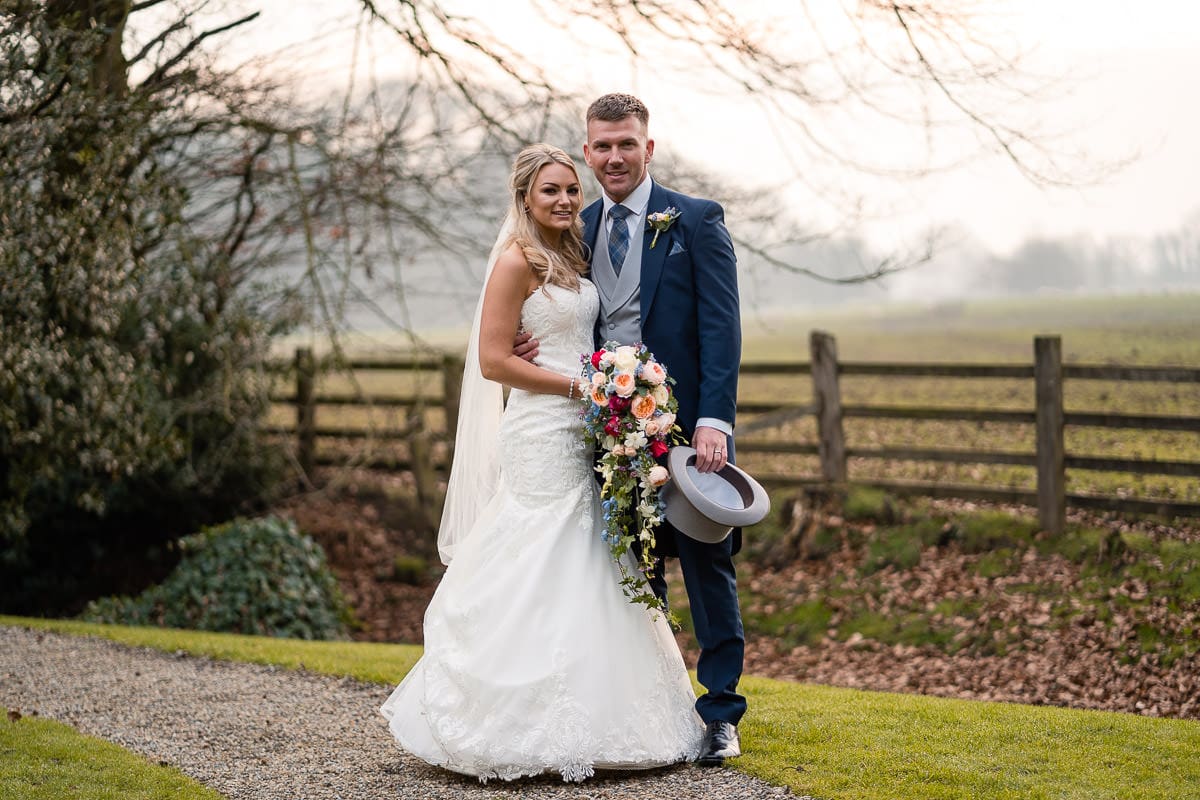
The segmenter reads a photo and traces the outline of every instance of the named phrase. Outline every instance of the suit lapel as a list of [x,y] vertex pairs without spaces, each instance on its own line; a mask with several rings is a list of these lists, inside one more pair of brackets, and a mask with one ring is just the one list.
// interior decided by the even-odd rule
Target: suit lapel
[[603,200],[596,200],[580,213],[584,223],[583,241],[588,250],[586,254],[589,264],[591,264],[599,228],[598,222],[603,205]]
[[[640,301],[643,326],[650,313],[669,250],[670,231],[661,234],[655,247],[651,249],[651,244],[654,240],[654,232],[648,224],[643,235],[640,283]],[[647,209],[647,220],[650,213],[661,212],[670,204],[667,191],[654,182]]]

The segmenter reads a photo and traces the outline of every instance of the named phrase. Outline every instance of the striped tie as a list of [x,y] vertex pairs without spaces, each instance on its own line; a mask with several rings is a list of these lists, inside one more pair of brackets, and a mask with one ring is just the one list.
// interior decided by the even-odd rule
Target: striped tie
[[612,222],[612,227],[609,237],[608,245],[610,260],[615,273],[619,276],[628,252],[630,237],[626,217],[633,213],[630,209],[616,203],[609,211]]

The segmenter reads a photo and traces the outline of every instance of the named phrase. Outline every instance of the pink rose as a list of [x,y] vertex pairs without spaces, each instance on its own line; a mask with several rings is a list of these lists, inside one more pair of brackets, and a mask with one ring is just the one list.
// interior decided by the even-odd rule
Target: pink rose
[[660,465],[655,465],[649,472],[647,477],[649,484],[655,487],[660,487],[666,483],[670,477],[669,471],[664,467]]
[[654,361],[647,361],[642,368],[642,378],[653,386],[657,386],[663,384],[667,377],[666,372],[658,362]]

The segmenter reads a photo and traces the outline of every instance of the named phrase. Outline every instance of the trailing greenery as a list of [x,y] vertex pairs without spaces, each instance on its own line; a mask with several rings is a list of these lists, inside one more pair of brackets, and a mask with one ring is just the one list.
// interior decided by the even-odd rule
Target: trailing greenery
[[292,521],[278,517],[239,519],[180,540],[183,557],[167,579],[135,597],[113,597],[91,602],[82,616],[87,621],[255,634],[304,639],[332,639],[345,637],[350,616],[321,547],[310,537],[300,532]]
[[[1040,798],[1119,799],[1135,793],[1139,800],[1190,800],[1200,782],[1200,723],[1113,713],[947,699],[816,686],[749,677],[742,684],[752,710],[739,727],[745,755],[728,763],[734,768],[805,795],[830,800],[892,800],[896,798],[998,800]],[[359,643],[321,643],[153,629],[90,625],[78,622],[0,617],[0,623],[78,634],[90,633],[126,643],[229,659],[269,663],[390,684],[402,678],[420,654],[418,647]]]
[[[152,764],[144,758],[109,742],[80,734],[69,726],[56,721],[25,716],[15,721],[0,718],[0,797],[27,800],[61,800],[65,798],[77,798],[81,800],[174,800],[185,797],[191,800],[222,800],[222,795],[187,777],[175,768]],[[8,711],[0,706],[0,715]]]

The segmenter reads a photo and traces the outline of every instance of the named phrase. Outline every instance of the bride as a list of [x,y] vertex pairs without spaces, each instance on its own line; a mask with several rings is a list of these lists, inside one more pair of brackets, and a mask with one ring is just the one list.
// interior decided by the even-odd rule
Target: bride
[[[582,254],[581,187],[572,159],[560,148],[536,143],[518,154],[510,178],[510,216],[494,248],[468,349],[455,454],[439,539],[440,556],[449,566],[424,616],[425,653],[380,709],[402,748],[428,762],[484,781],[558,772],[566,781],[582,781],[598,768],[639,770],[695,757],[703,730],[682,658],[663,616],[627,601],[618,585],[619,574],[602,539],[591,448],[582,439],[579,403],[586,390],[579,375],[581,355],[591,352],[599,299]],[[519,328],[540,340],[539,366],[511,353]],[[512,388],[503,412],[501,383]]]

